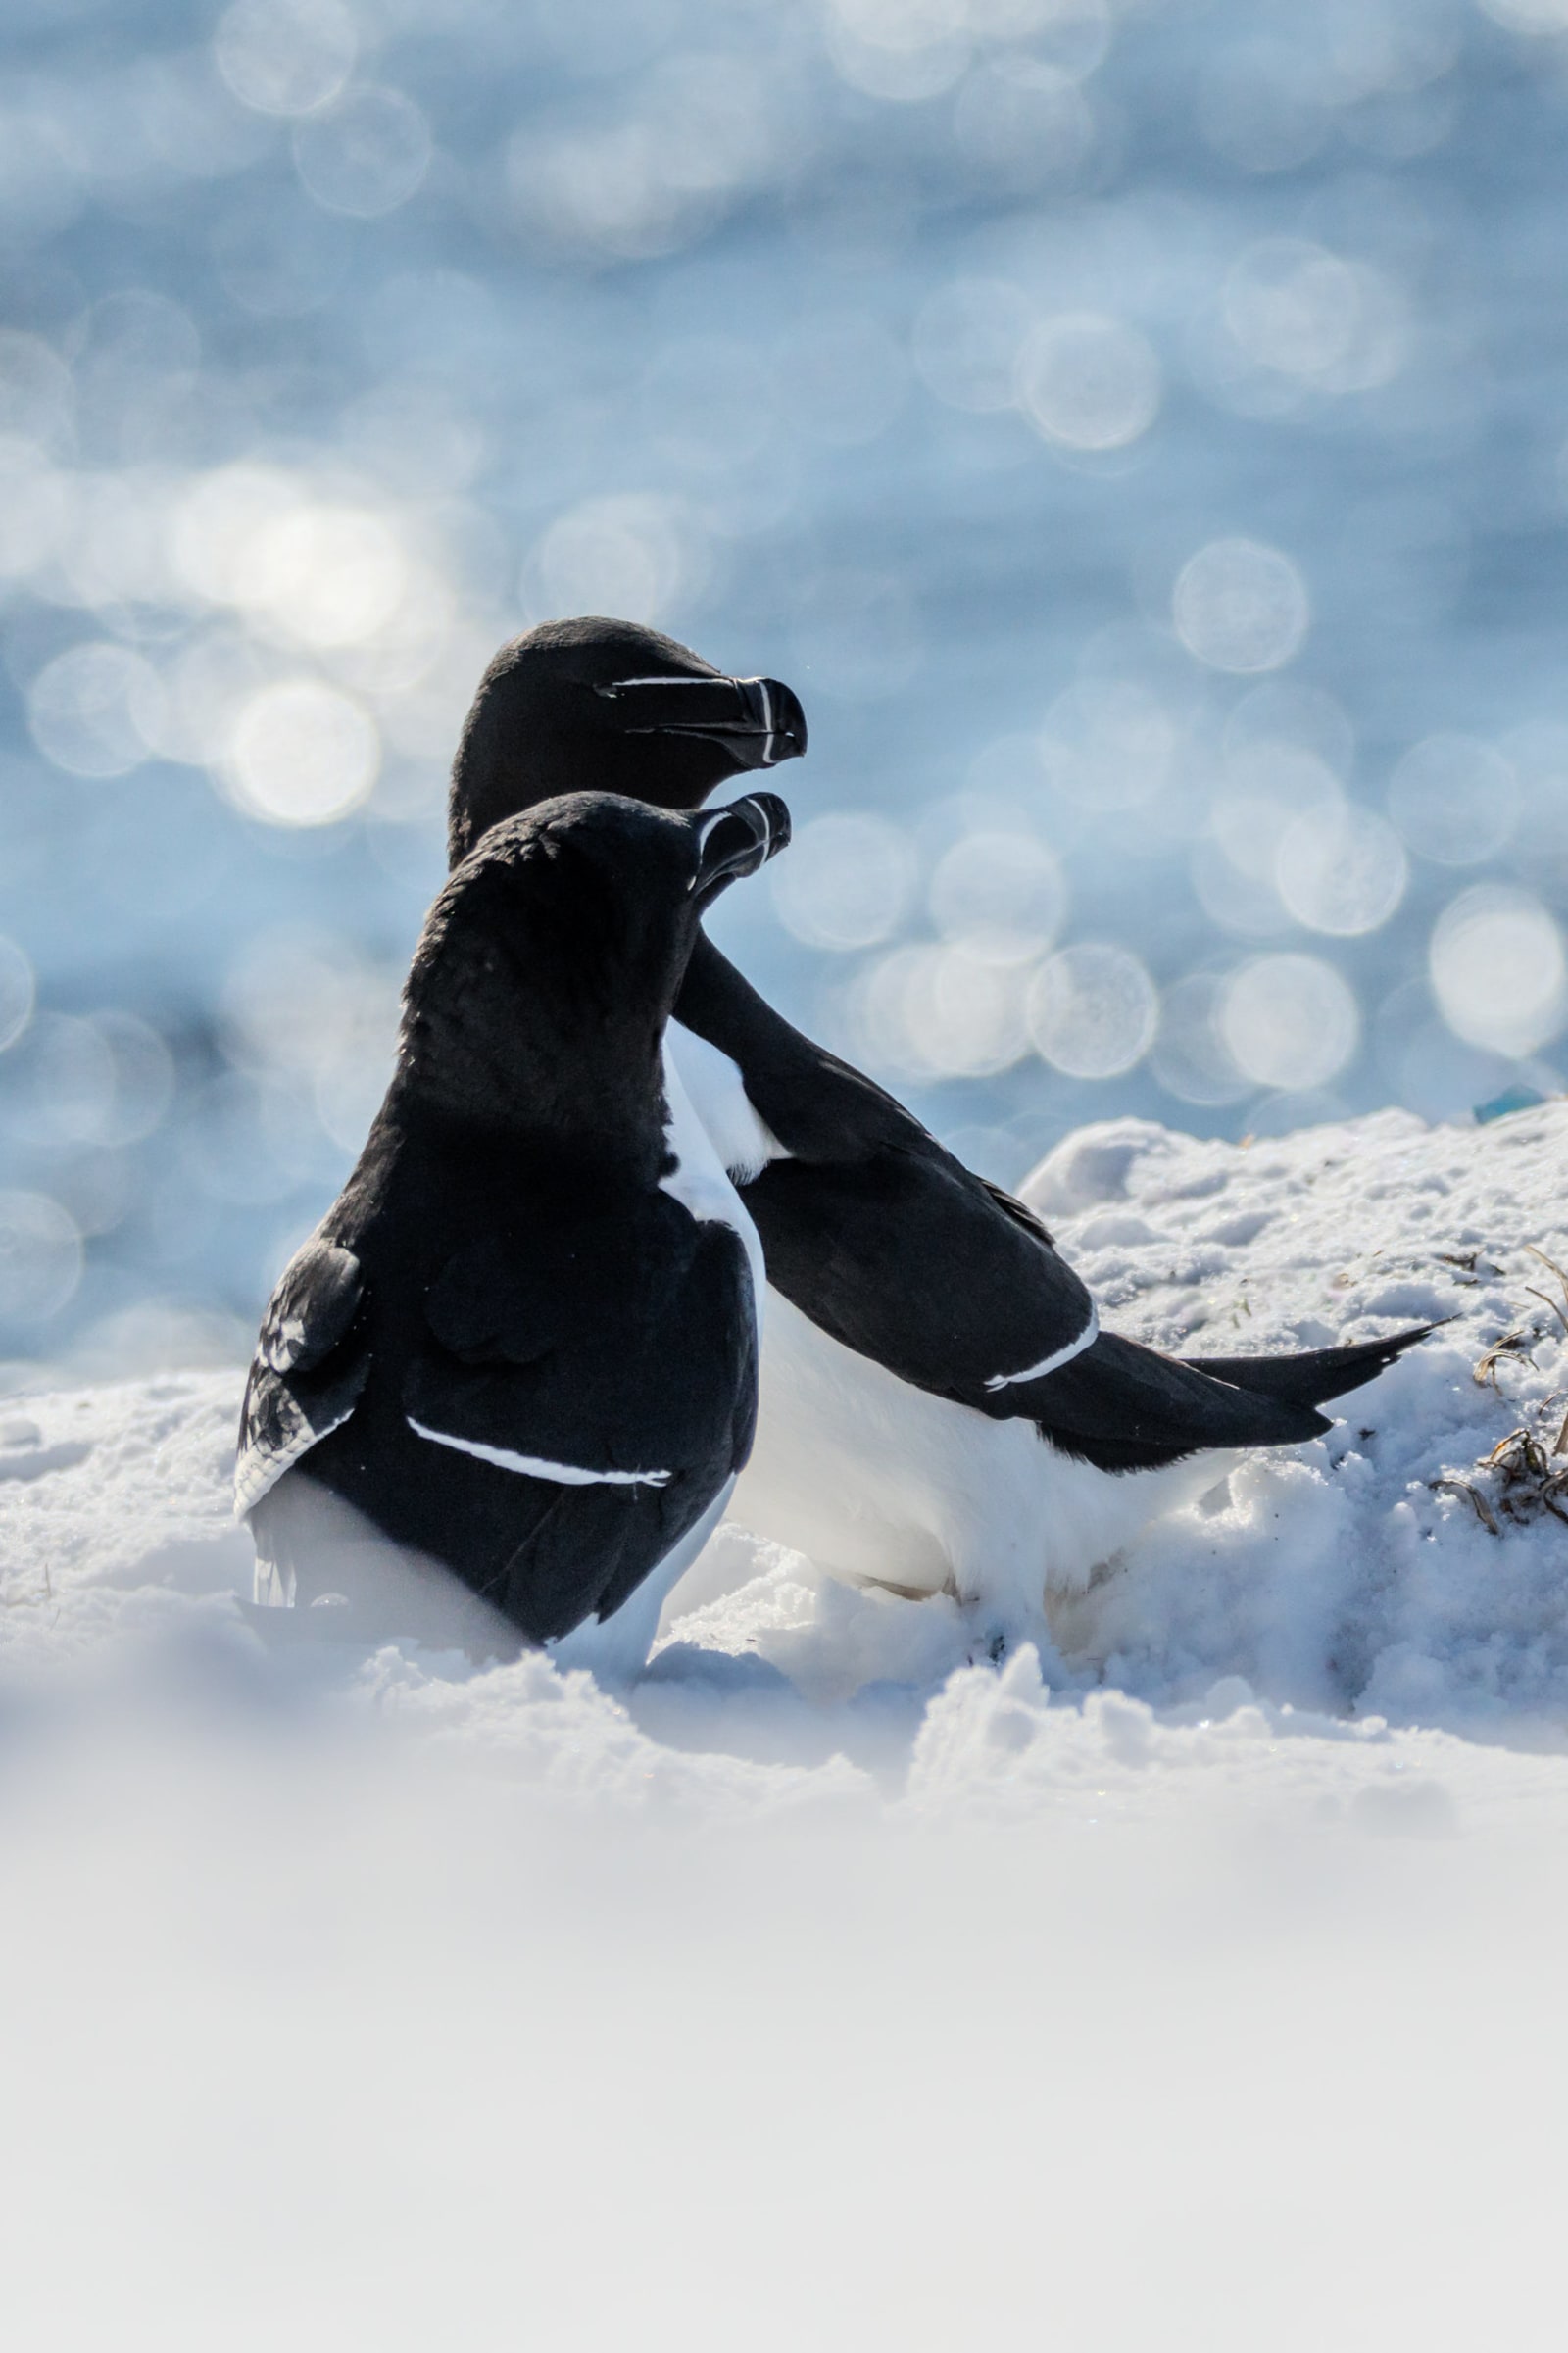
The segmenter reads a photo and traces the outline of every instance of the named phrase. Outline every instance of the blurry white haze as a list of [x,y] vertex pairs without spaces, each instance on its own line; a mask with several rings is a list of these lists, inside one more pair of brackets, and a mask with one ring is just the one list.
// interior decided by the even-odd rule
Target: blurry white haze
[[1395,1114],[1243,1150],[1129,1120],[1088,1129],[1053,1153],[1028,1188],[1121,1326],[1172,1346],[1261,1347],[1409,1317],[1451,1317],[1315,1445],[1249,1459],[1199,1504],[1168,1517],[1000,1660],[981,1611],[836,1586],[804,1558],[724,1529],[671,1597],[649,1674],[618,1696],[535,1657],[483,1671],[457,1654],[318,1640],[290,1613],[266,1646],[239,1620],[251,1547],[228,1514],[237,1375],[186,1374],[28,1398],[0,1423],[0,1880],[5,1887],[1,2312],[27,2347],[389,2346],[948,2347],[979,2336],[1123,2349],[1557,2346],[1561,2108],[1568,2083],[1559,1957],[1568,1924],[1568,1653],[1558,1446],[1568,1369],[1558,1266],[1568,1110],[1555,1104],[1469,1131]]
[[160,1726],[110,1712],[94,1744],[34,1749],[47,1771],[3,1833],[8,1901],[29,1925],[0,1965],[14,2034],[4,2139],[8,2331],[34,2348],[370,2347],[766,2349],[1037,2339],[1081,2347],[1282,2348],[1557,2344],[1563,1804],[1514,1774],[1508,1827],[1460,1844],[1412,1790],[1339,1820],[1333,1799],[1244,1814],[1234,1799],[1132,1821],[1087,1797],[1023,1829],[883,1815],[831,1794],[694,1835],[651,1772],[631,1812],[542,1799],[500,1756],[410,1750],[381,1726],[308,1735],[252,1718],[209,1652],[156,1691],[165,1712],[221,1704],[230,1721]]
[[[1452,2349],[1560,2347],[1568,1620],[1562,1604],[1565,1336],[1562,1107],[1468,1124],[1475,1107],[1559,1095],[1565,1040],[1568,0],[10,0],[0,40],[0,2328],[17,2348],[666,2348]],[[1452,1315],[1319,1445],[1249,1461],[1001,1659],[957,1603],[855,1592],[726,1530],[673,1600],[649,1677],[618,1698],[546,1668],[311,1642],[266,1649],[239,1621],[250,1548],[227,1515],[238,1371],[274,1274],[343,1181],[385,1080],[406,958],[441,871],[444,776],[465,706],[493,648],[534,619],[594,609],[647,620],[801,693],[812,751],[787,777],[795,846],[719,912],[722,943],[791,1017],[887,1081],[984,1173],[1030,1188],[1116,1328],[1195,1350],[1299,1345]]]

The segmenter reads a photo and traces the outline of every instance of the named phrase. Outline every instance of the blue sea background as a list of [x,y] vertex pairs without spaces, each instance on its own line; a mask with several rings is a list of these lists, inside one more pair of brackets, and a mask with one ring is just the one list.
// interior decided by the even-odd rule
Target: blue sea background
[[441,871],[444,778],[464,708],[494,646],[543,616],[597,610],[656,621],[727,668],[787,678],[808,711],[810,757],[784,773],[797,845],[718,911],[722,944],[795,1020],[881,1076],[984,1172],[1012,1182],[1069,1127],[1121,1112],[1239,1137],[1400,1103],[1430,1119],[1560,1085],[1568,820],[1564,447],[1568,415],[1568,0],[238,0],[233,8],[11,0],[0,79],[0,1354],[101,1372],[243,1355],[270,1280],[346,1175],[389,1071],[400,976]]

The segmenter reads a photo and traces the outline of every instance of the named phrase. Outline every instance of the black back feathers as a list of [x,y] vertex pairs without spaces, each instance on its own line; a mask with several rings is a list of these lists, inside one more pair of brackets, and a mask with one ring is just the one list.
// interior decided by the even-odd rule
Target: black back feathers
[[[1298,1442],[1327,1427],[1317,1402],[1371,1376],[1419,1334],[1404,1334],[1362,1350],[1185,1365],[1099,1332],[1086,1292],[1028,1210],[956,1162],[889,1095],[785,1024],[704,939],[697,941],[677,1005],[677,1017],[737,1063],[750,1103],[785,1151],[741,1190],[763,1242],[769,1281],[824,1332],[914,1386],[998,1418],[1028,1418],[1057,1446],[1111,1471],[1155,1466],[1200,1447]],[[722,737],[704,728],[734,688],[688,650],[620,622],[553,623],[503,650],[480,688],[453,775],[453,845],[471,839],[473,828],[548,790],[563,760],[594,761],[606,786],[692,807],[716,771]]]
[[1202,1448],[1298,1443],[1329,1427],[1316,1405],[1372,1378],[1428,1327],[1352,1348],[1293,1356],[1180,1362],[1123,1337],[1099,1332],[1089,1296],[1032,1211],[963,1167],[886,1093],[795,1032],[704,937],[692,955],[677,1010],[682,1019],[740,1065],[750,1101],[788,1153],[740,1189],[763,1242],[769,1281],[823,1331],[916,1387],[997,1419],[1028,1418],[1059,1449],[1111,1472],[1156,1467]]
[[756,1312],[744,1248],[728,1225],[700,1221],[660,1183],[667,1164],[661,1041],[708,894],[760,863],[788,829],[782,804],[765,794],[735,804],[723,824],[595,795],[550,803],[499,829],[455,873],[430,914],[410,973],[398,1072],[349,1184],[273,1293],[247,1387],[236,1483],[263,1559],[283,1562],[304,1601],[314,1570],[297,1544],[299,1482],[321,1489],[398,1547],[442,1564],[537,1641],[612,1612],[702,1518],[750,1450],[756,1399]]

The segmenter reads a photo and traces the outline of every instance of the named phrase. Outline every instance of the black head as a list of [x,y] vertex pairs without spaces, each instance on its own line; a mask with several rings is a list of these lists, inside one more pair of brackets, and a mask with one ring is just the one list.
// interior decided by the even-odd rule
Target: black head
[[478,1125],[551,1131],[564,1146],[579,1135],[599,1139],[632,1129],[657,1144],[661,1043],[706,908],[732,881],[755,872],[789,840],[789,812],[779,797],[762,791],[712,810],[670,812],[616,795],[584,793],[549,800],[492,828],[453,872],[426,919],[406,988],[402,1068],[426,1099]]
[[546,799],[586,790],[627,796],[665,809],[696,810],[715,788],[749,770],[766,768],[804,753],[808,739],[804,714],[793,692],[776,680],[730,678],[670,638],[634,623],[595,616],[544,623],[503,647],[489,664],[467,715],[453,767],[449,803],[449,857],[456,865],[493,826]]

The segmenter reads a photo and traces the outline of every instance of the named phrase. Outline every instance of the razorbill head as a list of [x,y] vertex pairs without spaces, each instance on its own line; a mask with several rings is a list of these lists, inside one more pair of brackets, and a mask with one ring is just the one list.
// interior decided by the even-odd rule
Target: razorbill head
[[688,810],[698,808],[715,788],[746,771],[768,768],[805,753],[808,740],[804,713],[792,690],[774,679],[728,677],[679,643],[646,626],[590,615],[544,623],[502,647],[484,673],[464,725],[453,770],[449,809],[449,854],[455,864],[490,826],[544,798],[579,790],[621,793],[657,807]]
[[674,813],[600,793],[555,799],[493,830],[452,876],[430,912],[409,972],[396,1074],[347,1187],[279,1281],[264,1320],[243,1407],[235,1495],[257,1538],[259,1600],[348,1609],[345,1631],[475,1633],[462,1600],[498,1614],[523,1640],[560,1644],[579,1629],[572,1657],[616,1671],[641,1664],[664,1590],[715,1521],[751,1445],[756,1403],[757,1299],[742,1213],[716,1160],[705,1168],[677,1078],[666,1080],[663,1036],[703,911],[732,880],[755,871],[788,839],[788,812],[775,795],[760,792],[713,810]]
[[[1012,1623],[1027,1623],[1048,1591],[1075,1591],[1152,1517],[1216,1481],[1235,1448],[1300,1442],[1329,1427],[1317,1405],[1375,1377],[1419,1332],[1301,1355],[1182,1362],[1102,1330],[1088,1292],[1029,1209],[960,1165],[887,1092],[790,1027],[703,936],[694,947],[666,1041],[689,1099],[760,1234],[769,1288],[757,1447],[733,1500],[733,1515],[845,1578],[912,1593],[948,1590]],[[513,660],[559,680],[564,646],[612,668],[651,667],[650,633],[595,621],[553,624],[505,650],[483,683],[452,775],[451,831],[456,844],[548,787],[565,757],[581,778],[637,777],[654,762],[663,794],[688,797],[706,772],[694,739],[640,730],[624,735],[609,770],[587,699],[553,688],[552,765],[535,773],[525,732],[510,737],[507,761],[473,760],[473,745],[499,741],[491,688]],[[685,650],[655,640],[688,670],[711,673]]]

